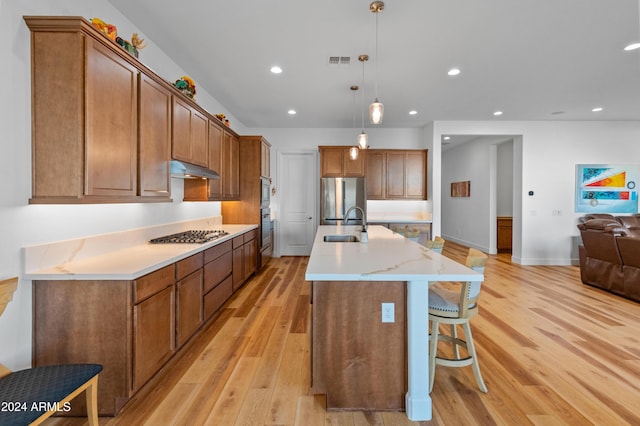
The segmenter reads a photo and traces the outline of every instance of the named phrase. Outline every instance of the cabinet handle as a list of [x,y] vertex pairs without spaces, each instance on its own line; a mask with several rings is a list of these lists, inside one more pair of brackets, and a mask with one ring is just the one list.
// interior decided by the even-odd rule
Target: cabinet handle
[[313,219],[311,218],[313,217],[308,217],[309,220]]

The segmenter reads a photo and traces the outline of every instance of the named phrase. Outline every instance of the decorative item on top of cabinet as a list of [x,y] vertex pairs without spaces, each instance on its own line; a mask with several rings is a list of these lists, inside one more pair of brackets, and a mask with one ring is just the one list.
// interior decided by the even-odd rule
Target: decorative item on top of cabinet
[[319,146],[321,170],[321,177],[358,177],[365,176],[365,161],[367,150],[361,150],[357,159],[352,159],[349,152],[352,146]]
[[[32,103],[32,197],[29,203],[97,203],[170,201],[168,190],[164,194],[163,181],[169,169],[148,166],[147,161],[156,162],[159,154],[143,157],[138,156],[139,147],[149,154],[149,149],[163,151],[166,140],[161,137],[153,142],[151,138],[139,141],[139,131],[144,132],[151,126],[166,128],[166,116],[149,114],[150,105],[143,99],[138,103],[138,97],[150,93],[139,87],[139,76],[151,77],[159,86],[171,87],[82,17],[24,16],[31,33],[32,76]],[[149,102],[159,101],[159,109],[165,109],[166,98],[161,96]],[[147,120],[144,125],[139,123],[138,109],[141,105],[145,109],[139,113]],[[144,180],[152,184],[140,184]],[[151,125],[148,120],[157,120]]]
[[367,150],[366,169],[365,176],[367,180],[367,199],[427,199],[427,150],[390,150],[373,149]]

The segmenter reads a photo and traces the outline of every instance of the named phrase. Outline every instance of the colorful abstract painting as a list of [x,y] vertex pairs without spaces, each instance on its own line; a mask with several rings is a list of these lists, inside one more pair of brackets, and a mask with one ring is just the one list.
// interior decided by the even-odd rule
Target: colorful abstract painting
[[636,185],[640,177],[640,165],[576,165],[576,212],[587,213],[638,213],[638,196]]

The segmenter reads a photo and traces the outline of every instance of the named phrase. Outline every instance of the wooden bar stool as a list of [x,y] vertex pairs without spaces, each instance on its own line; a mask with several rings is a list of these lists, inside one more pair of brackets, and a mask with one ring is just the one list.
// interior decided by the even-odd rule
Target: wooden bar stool
[[[429,364],[430,380],[430,392],[433,388],[435,371],[435,365],[440,365],[452,367],[461,367],[471,365],[478,386],[482,392],[486,393],[487,389],[482,379],[469,323],[470,318],[478,314],[478,299],[482,282],[465,282],[460,284],[460,290],[456,291],[435,287],[429,289],[429,319],[431,324]],[[484,268],[487,258],[485,254],[475,249],[470,249],[466,261],[466,266],[484,274]],[[438,341],[445,341],[452,344],[453,352],[453,358],[437,357],[437,347]],[[440,334],[439,324],[450,324],[450,335]],[[456,326],[461,324],[464,332],[464,340],[457,337]],[[459,349],[460,345],[467,350],[468,356],[461,358]]]

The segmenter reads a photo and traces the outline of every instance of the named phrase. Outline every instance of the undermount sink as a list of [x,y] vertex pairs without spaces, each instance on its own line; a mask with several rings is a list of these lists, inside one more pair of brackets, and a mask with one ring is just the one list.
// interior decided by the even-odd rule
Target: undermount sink
[[348,235],[340,234],[338,235],[325,235],[324,237],[324,241],[327,242],[359,242],[358,238],[354,235]]

